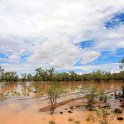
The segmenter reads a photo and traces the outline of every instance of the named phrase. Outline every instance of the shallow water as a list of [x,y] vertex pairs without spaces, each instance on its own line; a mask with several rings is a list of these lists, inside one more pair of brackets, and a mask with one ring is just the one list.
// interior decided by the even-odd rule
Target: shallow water
[[[42,119],[43,117],[43,123],[41,123],[42,124],[48,123],[47,121],[46,123],[44,119],[45,117],[44,113],[39,113],[39,109],[43,107],[48,106],[48,100],[46,95],[44,95],[44,91],[46,90],[50,83],[51,82],[46,83],[45,86],[44,86],[42,82],[27,82],[21,83],[23,82],[17,82],[19,83],[12,84],[0,83],[0,123],[5,124],[20,124],[27,122],[27,124],[31,124],[35,123],[36,120],[37,122],[37,124],[40,124],[41,117]],[[111,90],[118,89],[122,86],[122,82],[109,82],[105,83],[103,82],[99,83],[95,82],[61,82],[63,87],[67,89],[72,88],[74,91],[75,87],[80,87],[81,85],[86,86],[94,86],[98,88],[100,90],[104,89],[107,90]],[[71,96],[67,96],[60,99],[63,100],[68,100],[66,99],[77,97],[79,95],[73,94]],[[27,121],[25,120],[29,120],[29,123]],[[60,109],[62,109],[61,106]],[[18,120],[15,119],[17,118]],[[82,109],[84,109],[83,107]]]
[[[18,106],[20,106],[20,108],[24,108],[28,106],[31,106],[34,102],[34,104],[39,100],[40,102],[43,101],[47,100],[47,96],[44,93],[48,86],[51,82],[49,82],[44,85],[43,84],[42,82],[19,82],[14,84],[6,83],[0,83],[0,109],[2,105],[3,106],[6,106],[10,104],[18,103]],[[122,84],[122,82],[100,82],[102,83],[94,82],[65,82],[61,82],[62,86],[67,89],[72,88],[74,92],[75,89],[73,88],[79,87],[83,85],[84,86],[90,87],[91,86],[95,86],[99,91],[103,89],[109,91],[109,90],[113,90],[121,88]],[[71,98],[74,97],[78,97],[81,95],[79,94],[75,95],[68,96]],[[68,100],[68,97],[65,97],[65,100],[67,98]],[[64,98],[64,97],[62,98],[63,100]]]
[[[9,83],[4,83],[6,82],[2,83],[1,81],[0,86],[0,97],[5,97],[6,99],[11,98],[30,98],[34,97],[41,96],[44,94],[45,89],[47,89],[47,88],[51,82],[49,82],[44,85],[43,86],[43,82],[18,82],[13,84]],[[82,86],[84,86],[89,87],[94,86],[99,90],[109,90],[120,89],[123,83],[118,81],[119,82],[99,82],[101,83],[88,81],[86,82],[82,82],[78,81],[80,82],[61,82],[62,86],[67,89],[71,89],[75,90],[78,86],[78,88]]]

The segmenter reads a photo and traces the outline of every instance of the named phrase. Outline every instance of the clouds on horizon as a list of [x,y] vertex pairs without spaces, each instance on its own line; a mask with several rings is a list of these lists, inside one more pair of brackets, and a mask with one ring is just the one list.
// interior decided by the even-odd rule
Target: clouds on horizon
[[[24,0],[20,1],[12,0],[1,0],[0,3],[0,62],[2,66],[6,68],[6,70],[12,70],[24,72],[33,71],[37,67],[44,67],[42,68],[54,67],[58,70],[69,70],[73,69],[85,71],[91,71],[100,68],[103,70],[112,71],[118,71],[118,60],[113,62],[111,61],[104,65],[100,61],[96,64],[92,65],[93,62],[97,60],[103,56],[103,51],[107,51],[110,53],[115,53],[115,56],[119,56],[115,52],[124,47],[124,34],[123,36],[124,28],[124,1],[120,0],[92,0],[53,0]],[[112,68],[115,63],[116,67]],[[87,40],[90,43],[86,43]]]

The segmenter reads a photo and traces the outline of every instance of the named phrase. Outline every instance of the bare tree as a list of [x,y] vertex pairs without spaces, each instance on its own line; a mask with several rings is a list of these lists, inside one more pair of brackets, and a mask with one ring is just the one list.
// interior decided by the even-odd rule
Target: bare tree
[[95,91],[97,91],[96,87],[91,87],[90,89],[89,87],[89,92],[86,96],[87,102],[87,107],[90,109],[94,108],[93,107],[93,105],[95,101],[95,97],[97,96],[97,92]]
[[110,97],[109,98],[108,94],[106,94],[104,90],[101,90],[99,94],[100,96],[99,95],[100,100],[102,100],[105,106],[105,107],[109,107],[108,101]]
[[86,96],[86,101],[87,99],[86,103],[87,101],[87,108],[91,110],[93,107],[94,101],[95,103],[95,98],[97,95],[97,91],[96,87],[83,87],[83,85],[80,89],[80,92]]
[[49,101],[51,105],[51,110],[50,108],[51,114],[53,114],[56,108],[57,99],[59,98],[62,93],[62,90],[59,84],[60,83],[54,82],[50,87],[49,89],[48,87],[47,93]]

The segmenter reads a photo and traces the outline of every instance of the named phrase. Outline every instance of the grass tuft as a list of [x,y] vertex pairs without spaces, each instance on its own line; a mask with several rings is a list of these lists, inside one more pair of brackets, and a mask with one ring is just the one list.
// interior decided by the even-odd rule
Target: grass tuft
[[73,123],[77,124],[80,124],[80,121],[76,121]]
[[68,121],[74,121],[74,119],[73,118],[69,118]]
[[57,124],[55,122],[51,120],[50,122],[49,120],[49,124]]

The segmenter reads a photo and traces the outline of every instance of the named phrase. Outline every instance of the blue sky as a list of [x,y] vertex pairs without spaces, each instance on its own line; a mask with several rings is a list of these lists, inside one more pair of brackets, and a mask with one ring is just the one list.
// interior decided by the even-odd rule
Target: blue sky
[[105,28],[108,29],[113,29],[117,28],[122,25],[124,24],[124,12],[122,11],[123,12],[118,12],[113,15],[112,18],[105,23]]
[[109,2],[106,0],[93,0],[95,1],[87,0],[51,0],[33,0],[26,0],[19,1],[11,0],[2,0],[0,3],[0,65],[5,68],[6,71],[16,71],[20,74],[21,73],[33,73],[36,67],[41,67],[44,69],[52,67],[55,67],[57,71],[69,71],[74,70],[78,73],[85,73],[93,71],[100,69],[104,71],[116,72],[120,71],[119,68],[119,62],[124,56],[124,34],[123,36],[124,28],[124,0],[109,0]]
[[8,58],[8,56],[6,54],[2,53],[0,54],[0,58]]
[[75,45],[79,46],[78,47],[83,49],[92,47],[94,45],[94,41],[92,40],[85,40],[87,41],[82,41]]

